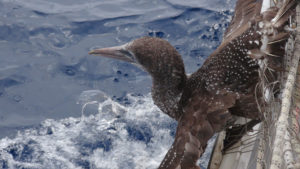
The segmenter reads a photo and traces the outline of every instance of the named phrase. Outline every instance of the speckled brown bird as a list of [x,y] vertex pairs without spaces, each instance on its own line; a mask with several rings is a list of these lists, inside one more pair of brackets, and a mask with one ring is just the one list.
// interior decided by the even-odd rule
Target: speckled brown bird
[[[130,62],[142,68],[150,74],[153,80],[152,95],[154,102],[162,111],[178,121],[178,125],[175,140],[159,167],[161,169],[188,169],[201,168],[195,164],[206,147],[208,141],[215,133],[224,129],[226,124],[231,119],[233,115],[245,117],[256,120],[260,120],[261,116],[258,110],[257,103],[262,94],[255,95],[256,87],[260,80],[259,71],[263,66],[263,64],[267,64],[272,70],[280,70],[281,62],[281,56],[284,56],[284,43],[291,33],[285,29],[289,17],[295,15],[296,0],[286,0],[279,8],[273,7],[266,9],[262,9],[263,0],[238,0],[236,4],[235,13],[231,22],[225,33],[221,44],[206,60],[200,69],[188,77],[185,72],[183,60],[180,55],[172,45],[165,40],[152,37],[143,37],[128,43],[121,46],[92,50],[89,54],[98,55]],[[276,80],[276,71],[269,75],[270,80]]]

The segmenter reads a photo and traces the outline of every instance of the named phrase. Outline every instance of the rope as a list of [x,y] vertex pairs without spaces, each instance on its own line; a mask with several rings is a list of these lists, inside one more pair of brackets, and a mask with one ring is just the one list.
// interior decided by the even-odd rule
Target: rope
[[[288,167],[290,168],[294,168],[292,156],[290,148],[290,145],[286,145],[283,143],[288,143],[290,139],[288,133],[289,121],[288,121],[291,104],[292,93],[294,86],[295,83],[298,66],[300,55],[300,14],[299,16],[300,11],[300,7],[298,4],[297,7],[297,14],[296,18],[297,22],[297,34],[295,42],[295,48],[294,55],[288,75],[287,80],[285,86],[283,90],[282,99],[282,105],[279,117],[277,122],[276,123],[276,132],[275,136],[273,154],[270,168],[275,169],[280,169],[282,165],[283,160],[282,159],[284,153],[285,155],[285,161]],[[287,140],[287,142],[284,141]]]

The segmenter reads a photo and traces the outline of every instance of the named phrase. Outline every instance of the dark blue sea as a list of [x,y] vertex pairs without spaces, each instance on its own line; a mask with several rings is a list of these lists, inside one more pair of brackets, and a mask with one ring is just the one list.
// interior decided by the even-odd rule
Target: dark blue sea
[[[149,75],[145,72],[131,64],[120,61],[88,55],[88,51],[97,47],[104,47],[120,45],[142,36],[154,36],[168,40],[179,52],[183,58],[186,70],[190,74],[197,70],[206,58],[221,43],[223,33],[227,26],[233,13],[235,0],[101,0],[0,0],[0,168],[7,169],[153,169],[157,168],[173,141],[176,127],[176,122],[160,112],[151,99],[151,80]],[[205,169],[209,159],[209,150],[198,162]],[[213,146],[213,140],[208,144],[208,150]]]

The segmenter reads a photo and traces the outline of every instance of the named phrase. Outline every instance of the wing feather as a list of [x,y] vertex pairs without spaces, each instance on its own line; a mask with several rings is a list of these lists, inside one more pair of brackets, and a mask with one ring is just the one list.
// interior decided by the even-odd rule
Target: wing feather
[[250,28],[250,24],[248,24],[251,20],[256,18],[256,17],[260,15],[261,8],[262,4],[262,0],[238,0],[236,4],[235,11],[235,13],[230,24],[225,33],[223,39],[223,43],[226,43],[239,36],[243,33],[248,29]]
[[204,151],[206,147],[208,140],[217,132],[223,129],[228,119],[231,117],[228,109],[234,105],[236,100],[236,95],[232,93],[221,92],[218,96],[212,98],[208,95],[199,97],[200,91],[196,90],[193,95],[184,108],[184,113],[181,119],[179,120],[174,143],[169,150],[159,168],[160,169],[201,169],[197,165],[197,161]]

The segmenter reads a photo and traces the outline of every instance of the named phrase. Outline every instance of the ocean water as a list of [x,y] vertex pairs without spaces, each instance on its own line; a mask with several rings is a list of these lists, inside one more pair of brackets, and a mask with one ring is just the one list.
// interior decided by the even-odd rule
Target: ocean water
[[[119,45],[142,36],[154,36],[166,39],[179,51],[183,58],[187,72],[191,73],[197,70],[206,58],[221,42],[223,33],[227,26],[233,13],[235,0],[191,0],[186,2],[178,0],[117,0],[113,1],[107,0],[71,0],[62,1],[54,0],[0,0],[0,168],[23,168],[29,169],[42,168],[46,169],[63,168],[120,169],[156,169],[173,141],[176,128],[176,122],[165,115],[153,104],[150,93],[151,87],[151,79],[147,73],[130,64],[115,60],[87,55],[88,51],[97,47],[105,47]],[[198,161],[204,169],[209,159],[209,151]],[[212,148],[213,139],[207,147]]]

